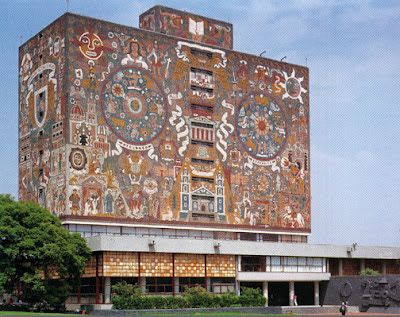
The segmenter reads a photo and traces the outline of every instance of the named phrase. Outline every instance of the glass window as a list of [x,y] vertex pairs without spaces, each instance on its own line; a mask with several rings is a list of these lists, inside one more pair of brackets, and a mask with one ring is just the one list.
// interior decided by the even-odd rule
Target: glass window
[[154,228],[149,228],[149,236],[162,236],[162,229]]
[[136,231],[137,235],[141,236],[145,236],[145,237],[149,235],[149,231],[148,228],[136,228]]
[[201,231],[195,230],[189,230],[189,237],[195,239],[201,239],[202,235]]
[[136,233],[136,228],[130,227],[122,227],[122,234],[131,235],[135,235]]
[[89,225],[77,225],[77,232],[82,232],[91,233],[91,226]]
[[205,239],[213,239],[214,235],[212,231],[202,231],[202,238]]
[[174,229],[163,229],[163,235],[164,237],[175,238],[176,236],[176,230]]
[[281,264],[281,259],[280,257],[272,256],[271,259],[271,266],[280,266]]
[[108,226],[107,229],[107,234],[111,234],[118,235],[121,233],[121,227],[117,226]]

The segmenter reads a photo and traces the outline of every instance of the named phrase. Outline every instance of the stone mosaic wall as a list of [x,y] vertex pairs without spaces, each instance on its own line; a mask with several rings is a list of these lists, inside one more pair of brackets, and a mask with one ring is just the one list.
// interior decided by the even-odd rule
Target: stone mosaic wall
[[[42,33],[41,41],[37,36],[21,47],[20,66],[20,154],[20,198],[37,200],[58,215],[121,218],[134,222],[183,224],[196,222],[209,226],[219,225],[263,229],[287,229],[297,231],[310,231],[309,123],[308,72],[305,68],[163,35],[78,16],[68,14]],[[37,59],[39,51],[46,55],[41,63]],[[64,35],[60,32],[65,22],[67,27]],[[42,72],[44,78],[33,84]]]
[[173,277],[173,269],[172,254],[166,253],[140,253],[140,276],[145,277]]
[[138,276],[139,270],[138,253],[128,252],[103,252],[103,275],[107,277],[134,277]]
[[223,47],[228,49],[232,49],[233,41],[233,29],[232,24],[225,22],[211,19],[194,14],[160,6],[155,6],[141,15],[139,21],[140,28],[191,40],[211,45]]
[[207,273],[207,277],[236,277],[236,263],[234,255],[207,255],[207,262],[206,267]]
[[[186,254],[157,253],[151,252],[140,253],[140,276],[145,277],[206,277],[235,277],[236,271],[235,256],[231,255],[210,255]],[[99,255],[99,276],[110,277],[139,277],[139,254],[135,252],[112,252],[108,251]],[[96,276],[96,257],[93,255],[86,265],[84,274],[82,276],[83,278]]]
[[174,262],[175,276],[178,277],[205,277],[205,255],[187,254],[175,254],[174,258]]
[[65,155],[66,103],[64,85],[66,81],[65,34],[65,17],[62,17],[20,47],[19,54],[19,177],[19,198],[23,200],[29,200],[38,202],[46,206],[55,214],[63,214],[66,210],[66,159]]

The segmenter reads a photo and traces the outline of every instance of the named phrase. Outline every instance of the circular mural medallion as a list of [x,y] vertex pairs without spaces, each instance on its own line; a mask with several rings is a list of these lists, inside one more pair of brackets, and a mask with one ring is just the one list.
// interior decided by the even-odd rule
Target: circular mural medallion
[[253,157],[260,160],[269,160],[275,158],[283,149],[285,145],[287,136],[287,126],[285,114],[277,103],[261,95],[259,96],[251,96],[243,101],[240,105],[237,113],[236,120],[237,131],[238,137],[246,151]]
[[77,170],[81,170],[85,168],[87,162],[87,158],[83,149],[77,148],[72,148],[70,153],[69,160],[71,164],[72,167]]
[[161,89],[148,71],[137,67],[129,66],[120,69],[109,75],[103,86],[101,96],[101,109],[106,122],[109,127],[119,138],[128,143],[140,145],[150,143],[153,139],[157,137],[164,127],[166,120],[166,99]]
[[301,93],[301,85],[298,79],[296,78],[289,78],[286,82],[286,89],[288,94],[293,98],[297,98]]

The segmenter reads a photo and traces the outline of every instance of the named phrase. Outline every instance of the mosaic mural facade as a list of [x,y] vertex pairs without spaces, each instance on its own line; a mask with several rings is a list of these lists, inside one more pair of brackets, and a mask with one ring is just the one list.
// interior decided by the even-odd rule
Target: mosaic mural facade
[[210,45],[218,46],[229,49],[233,49],[233,26],[229,23],[204,17],[191,13],[181,11],[161,6],[155,6],[140,15],[139,22],[140,28],[169,35],[183,38]]
[[[38,201],[56,215],[121,218],[132,222],[218,225],[266,230],[284,229],[298,231],[310,231],[309,117],[308,68],[275,61],[225,49],[232,46],[231,29],[223,36],[207,23],[203,36],[191,36],[190,14],[178,23],[176,17],[164,16],[162,8],[157,6],[153,21],[148,10],[141,18],[141,28],[157,30],[160,26],[167,29],[164,33],[185,38],[183,39],[70,14],[66,14],[20,48],[20,142],[19,189],[20,199]],[[176,22],[187,34],[179,34],[172,30]]]

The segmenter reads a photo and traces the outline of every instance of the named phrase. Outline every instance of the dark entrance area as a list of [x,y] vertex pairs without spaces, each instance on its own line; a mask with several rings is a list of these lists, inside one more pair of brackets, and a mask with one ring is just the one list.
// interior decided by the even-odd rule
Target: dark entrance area
[[314,305],[314,283],[312,282],[295,282],[294,285],[295,294],[297,297],[297,301],[298,305]]
[[289,306],[289,283],[287,282],[269,282],[268,285],[268,306]]

